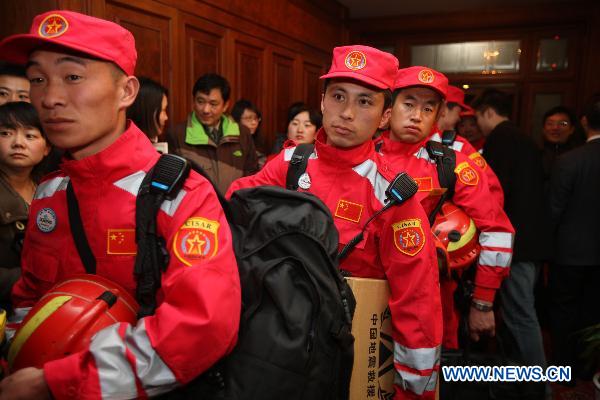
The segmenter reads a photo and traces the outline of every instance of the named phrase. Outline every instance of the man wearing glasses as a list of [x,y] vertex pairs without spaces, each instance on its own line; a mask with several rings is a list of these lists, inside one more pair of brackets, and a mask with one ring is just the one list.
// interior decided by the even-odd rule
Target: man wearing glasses
[[544,169],[545,181],[549,180],[552,168],[558,156],[580,145],[582,141],[579,135],[573,135],[576,129],[576,117],[572,110],[563,106],[558,106],[550,109],[544,114],[542,131],[543,141],[543,149],[542,154]]

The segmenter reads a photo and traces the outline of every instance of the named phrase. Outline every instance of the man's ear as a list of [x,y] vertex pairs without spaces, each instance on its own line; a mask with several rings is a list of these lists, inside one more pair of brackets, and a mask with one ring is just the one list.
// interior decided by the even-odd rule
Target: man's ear
[[581,117],[580,121],[583,128],[587,135],[587,133],[589,124],[586,116],[582,116],[584,117]]
[[230,103],[230,99],[229,99],[224,103],[224,107],[223,112],[226,113],[229,107]]
[[324,99],[325,93],[322,93],[321,100],[320,109],[321,107],[321,112],[323,115],[324,109]]
[[385,129],[387,128],[391,117],[392,109],[393,108],[388,108],[383,112],[380,122],[378,129]]
[[124,76],[119,84],[121,88],[121,96],[120,100],[122,108],[127,108],[132,105],[136,98],[139,91],[140,85],[138,79],[134,76]]

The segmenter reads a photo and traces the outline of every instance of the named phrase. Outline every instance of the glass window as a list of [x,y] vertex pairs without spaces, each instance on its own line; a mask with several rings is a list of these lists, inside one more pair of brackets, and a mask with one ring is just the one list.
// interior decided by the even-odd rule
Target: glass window
[[496,74],[519,71],[519,62],[521,51],[519,41],[482,41],[478,42],[467,42],[427,45],[417,45],[411,47],[411,65],[423,65],[445,73],[463,73]]
[[536,71],[547,71],[564,70],[568,68],[568,39],[558,36],[552,37],[554,38],[540,40],[537,55]]

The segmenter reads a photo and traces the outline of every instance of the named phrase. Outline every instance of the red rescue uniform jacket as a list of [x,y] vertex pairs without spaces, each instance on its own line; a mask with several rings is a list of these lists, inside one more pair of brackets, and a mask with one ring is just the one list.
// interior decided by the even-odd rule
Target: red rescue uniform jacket
[[[502,208],[504,205],[504,192],[498,178],[481,153],[476,150],[465,138],[456,134],[456,138],[451,147],[454,150],[458,153],[464,154],[468,157],[484,172],[487,177],[490,192]],[[428,140],[431,140],[442,143],[441,135],[437,126],[434,126]]]
[[[236,343],[241,304],[240,284],[230,230],[212,186],[206,179],[192,172],[176,198],[163,203],[158,215],[158,232],[166,241],[170,254],[170,262],[162,278],[162,287],[157,295],[158,307],[154,315],[140,319],[135,327],[120,322],[99,332],[86,350],[45,364],[44,375],[54,398],[61,399],[136,398],[159,394],[192,380],[231,350]],[[138,189],[146,173],[156,162],[159,156],[148,139],[132,122],[127,129],[109,148],[80,160],[64,159],[60,171],[49,176],[39,185],[33,202],[23,252],[22,276],[12,291],[15,307],[31,307],[50,287],[71,275],[85,273],[70,231],[66,195],[67,182],[71,181],[79,204],[84,230],[97,262],[97,273],[121,285],[135,297],[134,263],[135,255],[135,205]]]
[[[364,238],[341,264],[340,268],[350,272],[353,276],[388,280],[391,291],[389,302],[392,318],[393,331],[396,399],[433,398],[439,366],[442,323],[438,276],[435,251],[426,214],[417,199],[413,197],[401,205],[392,207],[378,217],[367,227]],[[326,145],[326,133],[321,129],[318,133],[314,152],[309,158],[306,174],[301,179],[304,190],[319,197],[330,209],[340,236],[340,249],[359,233],[366,221],[384,205],[385,191],[389,183],[378,171],[373,142],[369,141],[352,148],[344,149]],[[295,148],[285,148],[276,158],[267,163],[261,171],[255,175],[241,178],[233,182],[227,193],[228,197],[238,189],[263,185],[273,185],[285,187],[288,165]]]
[[[492,197],[486,176],[470,158],[460,152],[456,152],[456,180],[452,202],[464,211],[474,222],[479,232],[479,243],[481,247],[475,279],[474,298],[492,302],[502,281],[509,273],[514,235],[514,229],[502,208],[496,201],[490,201]],[[388,177],[402,171],[409,173],[419,184],[417,196],[428,214],[434,209],[440,196],[428,196],[432,191],[440,188],[436,163],[429,156],[425,146],[428,139],[415,144],[410,144],[391,140],[389,131],[384,133],[376,140],[381,143],[380,151],[384,173]],[[447,286],[453,286],[453,282],[445,280],[442,283],[442,291],[449,294],[442,297],[444,305],[444,345],[448,347],[457,347],[457,317],[453,309],[453,290]],[[391,169],[391,173],[385,173],[387,165]]]

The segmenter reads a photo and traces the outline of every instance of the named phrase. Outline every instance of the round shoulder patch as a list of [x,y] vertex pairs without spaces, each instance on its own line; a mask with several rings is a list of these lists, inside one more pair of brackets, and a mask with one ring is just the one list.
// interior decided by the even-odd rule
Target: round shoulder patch
[[469,157],[479,168],[483,170],[487,167],[487,163],[483,156],[478,152],[475,152],[471,154],[470,153]]
[[365,54],[359,51],[354,51],[349,52],[345,59],[345,65],[348,69],[353,70],[359,70],[365,68],[367,62]]
[[392,224],[392,227],[394,231],[394,244],[399,251],[410,256],[414,256],[419,253],[424,246],[425,242],[425,235],[421,225],[421,220],[417,218],[415,219],[409,219],[400,221]]
[[69,26],[68,22],[62,15],[58,14],[51,14],[46,17],[41,23],[38,30],[38,35],[47,38],[52,38],[60,36],[66,32]]
[[39,210],[36,217],[36,224],[39,230],[45,233],[49,233],[55,229],[57,223],[57,219],[56,214],[51,208],[44,208]]
[[478,174],[473,167],[471,167],[467,161],[461,163],[456,167],[455,172],[460,182],[465,185],[474,186],[478,184],[479,178]]
[[212,257],[217,254],[218,246],[218,232],[220,224],[216,221],[210,220],[200,217],[192,217],[187,220],[179,229],[175,235],[173,242],[173,252],[180,261],[187,266],[192,266]]

